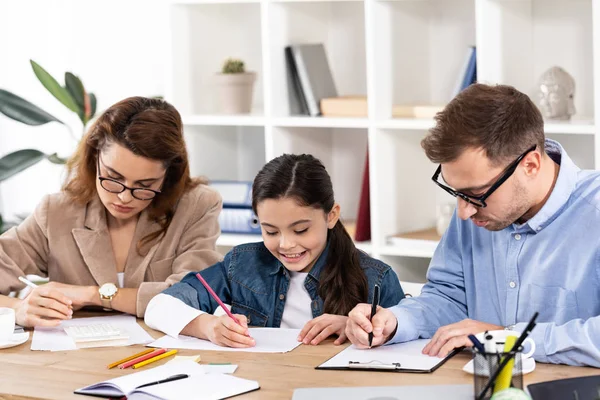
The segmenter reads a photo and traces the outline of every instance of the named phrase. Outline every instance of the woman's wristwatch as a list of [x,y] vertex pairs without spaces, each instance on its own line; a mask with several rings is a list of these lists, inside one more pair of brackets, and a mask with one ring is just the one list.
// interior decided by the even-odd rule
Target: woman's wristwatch
[[112,283],[104,283],[99,289],[100,300],[104,309],[108,311],[112,309],[112,300],[117,293],[118,289],[116,285]]

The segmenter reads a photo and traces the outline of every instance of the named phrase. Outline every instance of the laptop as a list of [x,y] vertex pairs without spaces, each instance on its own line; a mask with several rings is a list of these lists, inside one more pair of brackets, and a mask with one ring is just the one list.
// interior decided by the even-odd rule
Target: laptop
[[321,388],[300,388],[295,390],[293,394],[292,400],[329,400],[334,399],[357,400],[404,400],[409,399],[430,400],[472,400],[474,396],[473,384],[468,385],[439,385],[417,386],[396,386],[374,387],[343,387]]

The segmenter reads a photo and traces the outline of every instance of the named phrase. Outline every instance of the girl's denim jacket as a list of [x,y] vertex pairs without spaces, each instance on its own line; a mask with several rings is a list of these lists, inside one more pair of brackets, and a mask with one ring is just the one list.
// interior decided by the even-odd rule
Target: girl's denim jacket
[[[232,313],[246,315],[249,325],[263,327],[280,327],[290,278],[289,273],[279,260],[272,255],[262,242],[245,244],[237,246],[227,253],[223,260],[200,272],[202,276],[223,302],[230,305]],[[359,251],[360,265],[367,278],[369,290],[368,301],[372,302],[374,284],[380,285],[380,305],[387,308],[398,304],[404,295],[397,276],[390,266]],[[178,283],[166,289],[163,293],[176,297],[188,305],[205,312],[212,313],[218,308],[218,304],[210,295],[192,271]],[[325,266],[328,250],[328,244],[305,279],[304,285],[310,295],[313,318],[323,314],[323,301],[317,293],[320,273]]]

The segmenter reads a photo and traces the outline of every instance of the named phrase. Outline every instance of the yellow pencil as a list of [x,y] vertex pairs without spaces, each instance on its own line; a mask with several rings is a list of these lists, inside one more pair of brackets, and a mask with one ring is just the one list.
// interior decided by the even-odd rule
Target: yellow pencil
[[154,362],[172,355],[177,353],[177,352],[176,348],[165,353],[161,354],[157,356],[141,362],[133,365],[133,368],[136,369],[144,366]]
[[151,348],[141,352],[120,360],[108,365],[106,368],[111,369],[118,365],[134,359],[147,354],[155,350]]
[[[514,362],[514,357],[509,360],[506,365],[496,378],[496,381],[494,386],[493,393],[496,393],[510,387],[511,379],[512,381]],[[514,345],[518,337],[512,336],[508,336],[505,341],[504,352],[506,353],[510,351]],[[499,364],[503,361],[501,358]]]

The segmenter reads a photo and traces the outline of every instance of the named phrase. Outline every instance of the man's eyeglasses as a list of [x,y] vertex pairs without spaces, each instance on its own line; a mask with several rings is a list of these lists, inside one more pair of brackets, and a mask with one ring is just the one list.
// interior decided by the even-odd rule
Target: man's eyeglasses
[[485,208],[487,206],[486,199],[504,183],[515,171],[520,162],[527,154],[536,149],[537,145],[534,145],[522,154],[506,168],[504,172],[490,188],[481,196],[471,196],[459,191],[457,191],[439,182],[438,179],[441,172],[441,164],[432,177],[432,179],[437,185],[450,194],[455,197],[459,197],[463,200],[477,207]]
[[130,190],[132,195],[135,199],[142,200],[151,200],[157,195],[162,192],[150,189],[142,188],[131,188],[126,186],[120,182],[110,178],[100,176],[100,158],[99,154],[97,158],[98,164],[98,178],[103,189],[111,193],[118,194],[122,193],[126,190]]

